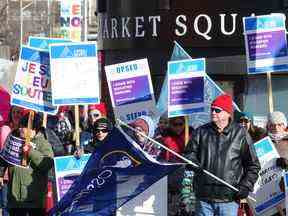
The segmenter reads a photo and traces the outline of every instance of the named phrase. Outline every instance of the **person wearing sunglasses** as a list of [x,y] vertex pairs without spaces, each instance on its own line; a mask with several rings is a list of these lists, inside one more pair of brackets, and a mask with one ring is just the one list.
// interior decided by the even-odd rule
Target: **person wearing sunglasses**
[[106,118],[104,118],[102,117],[95,121],[93,125],[92,139],[89,142],[89,143],[83,146],[82,146],[74,152],[74,156],[78,158],[84,153],[93,153],[97,148],[98,147],[104,143],[108,136],[111,131],[112,131],[113,127],[112,123]]
[[235,120],[243,127],[247,130],[251,137],[254,143],[265,137],[266,133],[265,129],[257,126],[253,124],[253,117],[251,113],[247,112],[235,112]]
[[[195,171],[194,184],[194,188],[196,199],[196,215],[212,215],[233,216],[237,215],[240,199],[247,198],[249,191],[253,191],[254,185],[258,178],[258,174],[260,170],[260,163],[256,156],[252,143],[252,139],[246,130],[238,124],[232,121],[231,117],[233,112],[232,97],[226,94],[222,94],[215,99],[211,105],[211,122],[197,128],[192,134],[191,138],[186,147],[185,152],[185,157],[198,165],[197,167],[190,165],[186,165],[186,169]],[[204,169],[215,175],[238,189],[238,193],[207,175],[203,171]]]

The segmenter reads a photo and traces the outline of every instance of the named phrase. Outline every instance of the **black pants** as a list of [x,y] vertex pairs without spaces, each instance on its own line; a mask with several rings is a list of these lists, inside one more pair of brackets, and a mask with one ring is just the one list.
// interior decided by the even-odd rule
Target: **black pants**
[[43,216],[47,215],[45,213],[45,209],[37,208],[12,208],[14,209],[9,209],[9,216]]

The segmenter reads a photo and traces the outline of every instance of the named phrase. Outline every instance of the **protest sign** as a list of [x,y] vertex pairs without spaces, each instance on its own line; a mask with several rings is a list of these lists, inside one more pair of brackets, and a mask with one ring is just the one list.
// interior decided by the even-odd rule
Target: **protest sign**
[[277,211],[276,207],[280,206],[284,207],[285,194],[280,190],[279,183],[281,179],[282,175],[282,169],[276,166],[276,159],[279,155],[270,138],[267,136],[254,144],[255,150],[256,150],[256,154],[259,160],[261,165],[261,169],[259,175],[259,177],[254,187],[254,191],[250,195],[258,201],[254,203],[250,200],[248,200],[250,205],[252,206],[256,215],[267,216],[275,214]]
[[20,165],[23,157],[23,153],[22,148],[25,143],[25,140],[21,139],[11,135],[7,138],[3,149],[1,150],[0,157],[8,163],[12,165],[19,166],[24,167]]
[[247,69],[249,74],[254,74],[272,72],[279,72],[288,70],[288,61],[287,42],[286,37],[285,18],[285,14],[272,14],[269,15],[246,17],[243,18],[245,41],[247,64]]
[[189,115],[196,112],[204,112],[204,86],[205,64],[205,59],[192,59],[190,60],[184,60],[168,62],[168,117],[184,116]]
[[58,43],[71,42],[70,40],[66,39],[56,38],[38,37],[33,36],[29,36],[28,46],[29,45],[31,47],[46,50],[44,51],[49,51],[49,45],[52,44]]
[[98,68],[97,47],[96,43],[88,43],[76,43],[54,44],[50,44],[50,60],[51,66],[52,88],[52,101],[54,105],[67,105],[90,104],[100,103],[100,97]]
[[67,156],[55,157],[54,160],[55,175],[56,179],[57,197],[59,201],[69,189],[72,184],[76,178],[80,175],[82,171],[89,159],[91,155],[92,154],[83,154],[79,159],[74,156]]
[[51,81],[50,70],[49,57],[49,53],[45,51],[23,46],[21,49],[20,56],[17,68],[14,82],[12,90],[11,104],[33,110],[50,114],[54,114],[57,112],[57,108],[52,105]]
[[81,0],[73,0],[65,1],[67,0],[63,0],[59,2],[61,3],[60,15],[60,31],[59,36],[62,38],[69,39],[75,41],[81,41],[81,31],[82,15],[81,4]]
[[125,122],[130,122],[134,120],[138,117],[142,115],[147,115],[152,117],[152,118],[156,116],[157,112],[155,103],[154,94],[150,73],[149,67],[147,59],[138,60],[107,66],[105,66],[106,75],[112,104],[114,111],[115,117],[120,119]]
[[[189,117],[189,124],[196,128],[209,122],[210,120],[210,105],[213,100],[219,95],[224,93],[220,87],[206,74],[205,76],[204,83],[204,94],[205,108],[204,112],[194,113],[192,113]],[[158,99],[157,104],[157,109],[160,113],[161,115],[166,113],[167,112],[168,104],[168,93],[167,74],[166,76],[161,89],[161,93]],[[169,61],[186,60],[192,59],[190,55],[175,41],[174,40],[174,45],[173,52]],[[236,110],[240,111],[240,110],[234,101],[233,104],[234,110]]]

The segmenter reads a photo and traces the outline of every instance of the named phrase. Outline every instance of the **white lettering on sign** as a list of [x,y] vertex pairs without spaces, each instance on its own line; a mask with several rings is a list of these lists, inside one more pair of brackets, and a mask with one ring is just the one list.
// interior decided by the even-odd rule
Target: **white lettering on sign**
[[[100,38],[107,39],[125,39],[138,38],[151,37],[153,38],[161,36],[159,34],[160,24],[166,25],[166,23],[162,23],[162,19],[160,15],[156,15],[154,16],[137,16],[133,17],[129,16],[125,17],[107,17],[103,16],[98,20],[100,20],[99,27],[99,32]],[[203,13],[204,14],[199,14],[192,18],[184,14],[180,14],[175,16],[175,22],[174,29],[171,29],[175,36],[184,37],[191,33],[196,35],[199,37],[209,41],[209,40],[213,39],[213,35],[215,30],[220,32],[223,36],[230,36],[236,33],[237,25],[237,20],[242,19],[242,17],[238,17],[237,13],[226,14],[224,13],[219,14],[213,17]]]

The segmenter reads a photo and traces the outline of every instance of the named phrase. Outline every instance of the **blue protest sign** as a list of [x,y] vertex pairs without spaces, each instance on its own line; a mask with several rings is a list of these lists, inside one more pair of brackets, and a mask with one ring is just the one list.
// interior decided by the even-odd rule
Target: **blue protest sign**
[[244,17],[243,20],[245,40],[246,53],[247,63],[247,69],[249,74],[255,74],[271,72],[284,72],[288,70],[288,61],[287,42],[286,37],[285,18],[285,14],[271,14],[271,15]]
[[49,51],[49,45],[51,44],[60,43],[71,42],[71,41],[67,39],[57,38],[38,37],[33,36],[29,36],[28,46],[29,45],[31,47],[41,49],[48,51]]
[[205,64],[205,59],[193,59],[189,60],[185,60],[175,61],[168,62],[168,117],[172,117],[189,115],[196,112],[203,112],[205,107],[204,102],[204,86]]
[[77,158],[73,156],[67,156],[55,157],[54,159],[55,175],[56,179],[57,197],[59,201],[61,199],[68,190],[76,178],[80,175],[82,171],[89,159],[91,154],[85,154],[78,158]]

